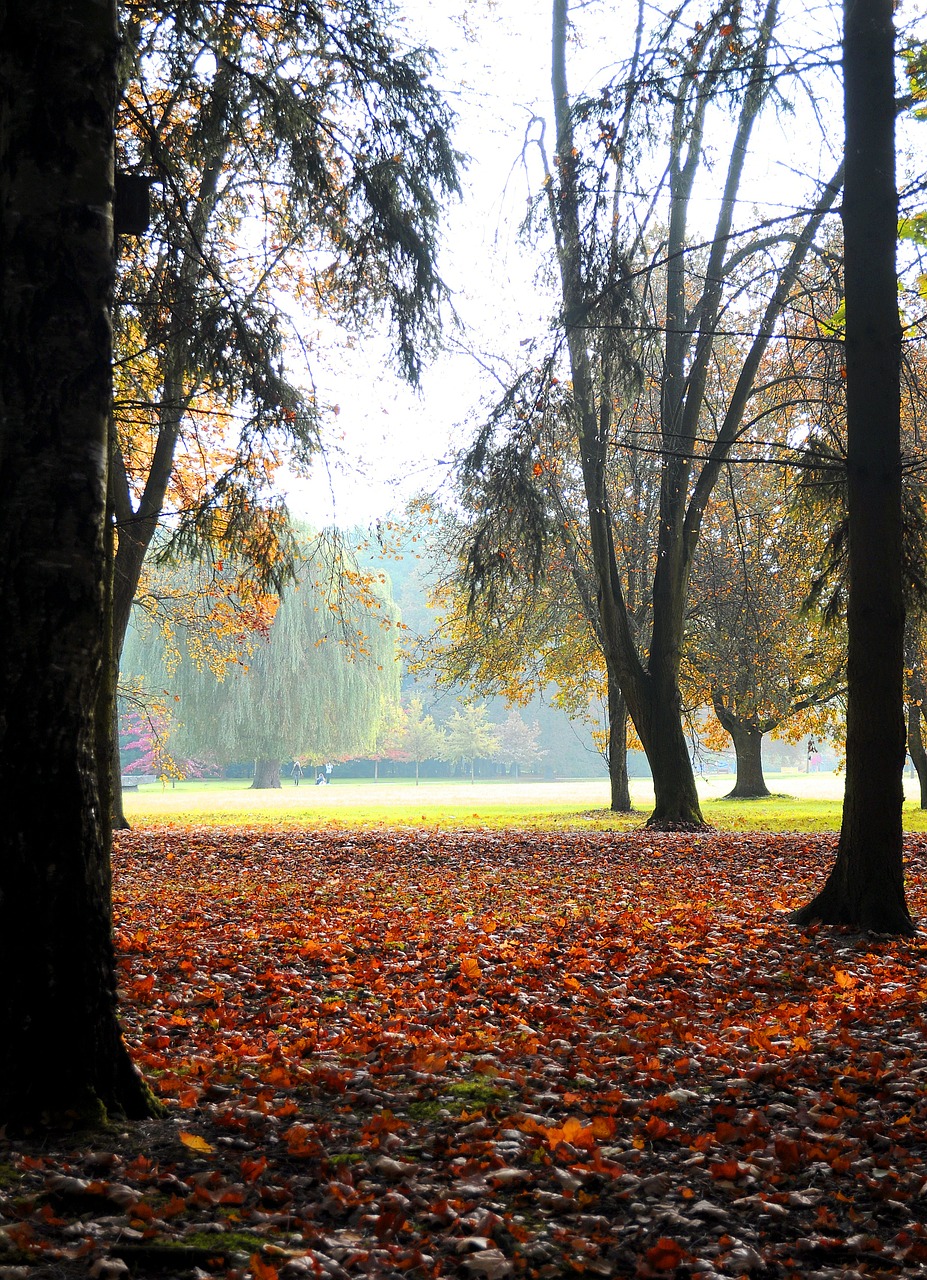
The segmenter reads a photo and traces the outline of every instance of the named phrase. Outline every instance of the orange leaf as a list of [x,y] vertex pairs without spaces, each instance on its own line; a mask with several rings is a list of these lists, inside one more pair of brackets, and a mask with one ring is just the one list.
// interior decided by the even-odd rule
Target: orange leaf
[[662,1138],[671,1132],[672,1126],[658,1116],[652,1116],[647,1122],[644,1128],[649,1137],[656,1139]]
[[614,1136],[617,1130],[617,1123],[614,1117],[597,1115],[591,1119],[591,1129],[594,1136],[597,1140],[606,1140]]
[[266,1157],[262,1156],[255,1160],[244,1158],[241,1163],[241,1169],[242,1175],[247,1182],[254,1182],[267,1167],[268,1163]]
[[255,1253],[250,1256],[249,1263],[249,1268],[254,1280],[277,1280],[278,1276],[277,1268],[270,1264],[264,1261],[259,1253]]
[[647,1264],[655,1270],[663,1270],[668,1271],[675,1270],[681,1263],[685,1255],[685,1251],[678,1241],[665,1237],[660,1237],[654,1245],[648,1249],[645,1256]]

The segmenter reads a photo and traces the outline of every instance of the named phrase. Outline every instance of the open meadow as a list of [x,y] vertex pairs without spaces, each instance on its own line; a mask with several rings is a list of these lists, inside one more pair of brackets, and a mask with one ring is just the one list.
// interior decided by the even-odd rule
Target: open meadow
[[[604,778],[555,781],[420,781],[336,781],[320,788],[305,782],[297,788],[288,778],[280,790],[252,791],[249,781],[191,779],[178,783],[153,783],[125,793],[125,809],[132,824],[193,823],[208,825],[364,826],[461,827],[517,827],[558,830],[635,829],[641,826],[654,802],[649,780],[631,780],[633,815],[612,815],[608,809],[608,783]],[[711,775],[697,781],[706,821],[721,830],[801,831],[838,831],[844,782],[842,774],[767,774],[770,798],[753,801],[726,801],[722,798],[735,785],[733,775]],[[910,831],[927,831],[927,813],[921,812],[916,779],[906,779],[905,826]]]

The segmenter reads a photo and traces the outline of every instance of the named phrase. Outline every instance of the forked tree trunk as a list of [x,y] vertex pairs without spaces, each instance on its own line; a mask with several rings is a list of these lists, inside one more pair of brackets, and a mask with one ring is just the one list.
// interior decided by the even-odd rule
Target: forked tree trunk
[[280,789],[282,785],[280,775],[281,762],[277,760],[258,759],[255,764],[255,771],[251,789]]
[[765,783],[762,762],[762,743],[765,733],[776,724],[770,720],[762,729],[755,722],[738,717],[724,703],[720,693],[714,692],[713,697],[713,707],[720,724],[729,735],[734,745],[736,758],[736,779],[734,789],[726,795],[725,799],[755,799],[771,795]]
[[879,932],[913,934],[914,927],[905,902],[902,849],[903,768],[905,752],[904,703],[904,615],[901,562],[902,544],[899,368],[901,344],[895,259],[897,224],[894,139],[895,99],[892,0],[844,0],[844,71],[846,142],[846,180],[843,205],[846,317],[847,462],[849,545],[847,766],[842,825],[835,864],[821,892],[793,917],[799,925],[816,920]]
[[118,43],[115,4],[94,0],[34,0],[28,5],[0,4],[0,45],[5,53],[0,83],[0,258],[4,267],[0,312],[0,592],[4,605],[4,633],[0,653],[0,773],[5,787],[0,843],[0,1125],[93,1121],[114,1110],[140,1117],[157,1109],[124,1047],[117,1018],[110,892],[110,832],[102,774],[111,713],[105,632],[107,613],[104,534],[108,419],[111,401],[112,207],[114,116]]

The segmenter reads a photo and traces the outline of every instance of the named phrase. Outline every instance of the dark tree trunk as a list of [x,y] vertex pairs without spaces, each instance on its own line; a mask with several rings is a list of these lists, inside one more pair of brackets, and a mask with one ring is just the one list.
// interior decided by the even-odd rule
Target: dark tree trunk
[[688,744],[683,729],[678,707],[654,699],[651,711],[651,731],[646,738],[641,734],[652,773],[655,793],[655,808],[647,822],[648,827],[667,830],[706,826],[701,812]]
[[282,785],[280,775],[281,764],[279,760],[258,759],[255,764],[255,771],[251,789],[280,789]]
[[105,787],[101,788],[101,742],[108,737],[111,700],[106,650],[107,600],[105,544],[107,429],[111,400],[112,196],[117,44],[116,6],[95,0],[0,2],[0,256],[4,269],[0,307],[0,588],[5,632],[0,650],[0,774],[4,781],[4,818],[0,835],[0,1060],[0,1125],[100,1119],[108,1109],[142,1117],[156,1108],[125,1050],[117,1018],[111,925],[110,838]]
[[125,815],[121,777],[120,731],[118,702],[115,693],[118,682],[118,658],[114,651],[111,655],[111,665],[114,695],[111,702],[108,724],[109,740],[105,759],[108,763],[109,810],[111,814],[111,823],[113,830],[130,830],[130,825]]
[[724,703],[720,694],[716,691],[713,695],[713,707],[719,722],[731,738],[735,748],[736,760],[736,779],[734,789],[724,798],[731,799],[756,799],[771,795],[765,783],[762,762],[762,743],[765,732],[775,727],[775,722],[768,722],[763,729],[754,722],[747,721],[732,713]]
[[908,722],[908,735],[907,740],[908,750],[919,781],[921,809],[927,809],[927,751],[924,746],[921,719],[922,712],[919,705],[909,703],[907,708]]
[[892,0],[844,0],[843,60],[845,93],[846,175],[843,210],[845,264],[849,546],[847,772],[842,824],[835,864],[822,891],[794,917],[800,925],[815,920],[883,932],[911,934],[915,930],[905,902],[902,855],[903,766],[905,753],[903,662],[904,615],[901,566],[900,333],[895,256],[897,217],[894,153],[895,86]]
[[610,807],[613,812],[632,812],[627,767],[627,734],[628,712],[626,703],[615,680],[609,679],[608,688],[609,735],[608,742],[608,761],[610,784]]
[[660,672],[647,674],[646,678],[634,681],[629,691],[638,698],[638,704],[629,708],[651,767],[655,796],[655,807],[646,825],[655,829],[672,830],[706,826],[701,812],[689,747],[682,725],[680,696],[675,670],[663,672],[663,679],[659,679]]
[[738,726],[735,730],[728,729],[735,747],[736,759],[736,781],[733,790],[724,798],[733,799],[754,799],[766,797],[771,794],[766,786],[762,763],[762,750],[763,732],[753,727]]

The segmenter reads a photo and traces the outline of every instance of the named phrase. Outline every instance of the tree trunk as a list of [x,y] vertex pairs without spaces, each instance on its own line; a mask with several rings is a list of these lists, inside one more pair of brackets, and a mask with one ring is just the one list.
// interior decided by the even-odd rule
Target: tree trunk
[[[569,353],[591,548],[597,586],[592,622],[602,643],[608,669],[620,686],[651,766],[655,791],[655,808],[647,823],[657,829],[682,829],[703,825],[690,757],[680,718],[681,701],[678,685],[678,656],[681,643],[685,580],[658,572],[654,587],[654,619],[663,614],[662,628],[667,644],[652,639],[650,667],[644,670],[632,637],[618,569],[606,487],[606,455],[601,442],[607,437],[614,387],[598,386],[598,404],[586,324],[575,319],[565,325]],[[557,131],[559,200],[551,192],[553,221],[560,231],[558,254],[565,318],[585,317],[591,300],[584,275],[582,237],[579,218],[578,152],[573,143],[573,120],[566,80],[567,0],[553,0],[552,83]],[[674,583],[681,589],[670,601],[670,615],[679,622],[675,632],[664,607],[668,591],[659,584]]]
[[106,757],[109,767],[109,806],[112,830],[129,830],[130,825],[125,815],[124,808],[121,775],[120,730],[118,702],[115,693],[118,682],[118,659],[115,654],[111,652],[111,664],[114,692],[110,709],[109,728],[109,744]]
[[905,752],[903,662],[904,615],[901,565],[900,332],[895,257],[897,222],[894,151],[895,88],[892,0],[844,0],[844,71],[846,143],[846,179],[843,208],[845,267],[849,546],[847,768],[843,818],[835,864],[821,892],[793,917],[799,925],[815,920],[881,932],[913,934],[914,927],[905,902],[902,853],[903,768]]
[[908,750],[919,781],[921,809],[927,809],[927,751],[924,744],[921,721],[921,706],[909,703],[907,708],[908,724]]
[[684,734],[678,706],[657,697],[652,697],[645,736],[637,725],[652,771],[655,794],[655,806],[646,826],[660,830],[686,829],[706,826],[700,808],[688,743]]
[[762,743],[764,735],[762,731],[750,726],[745,727],[741,725],[735,730],[728,729],[734,744],[736,756],[736,780],[734,788],[724,798],[729,799],[756,799],[766,797],[771,794],[766,786],[762,762]]
[[632,812],[627,767],[627,731],[628,713],[627,706],[616,681],[609,679],[608,684],[609,735],[608,742],[608,761],[610,784],[610,807],[613,812]]
[[110,728],[104,631],[107,619],[104,537],[108,416],[111,402],[112,200],[117,41],[115,4],[91,0],[35,0],[30,4],[0,3],[0,45],[5,55],[0,86],[0,258],[4,267],[0,313],[0,592],[4,607],[4,635],[0,653],[0,774],[4,781],[4,819],[0,833],[0,967],[7,978],[0,986],[0,1126],[100,1119],[110,1110],[143,1117],[158,1108],[130,1062],[117,1020],[110,889],[110,833],[100,776],[101,742]]
[[251,789],[280,789],[282,785],[280,775],[281,762],[277,760],[268,760],[258,759],[255,764],[255,771]]
[[670,663],[653,671],[630,673],[626,693],[628,708],[650,764],[655,794],[655,805],[646,825],[658,830],[676,830],[707,826],[702,817],[688,742],[682,726],[681,701],[676,672]]
[[714,691],[712,701],[714,710],[719,722],[732,739],[736,756],[736,779],[734,788],[726,795],[725,799],[755,799],[770,796],[763,773],[762,758],[762,742],[766,731],[775,727],[775,721],[765,722],[765,728],[760,728],[754,720],[746,720],[733,713],[724,703],[720,692]]

